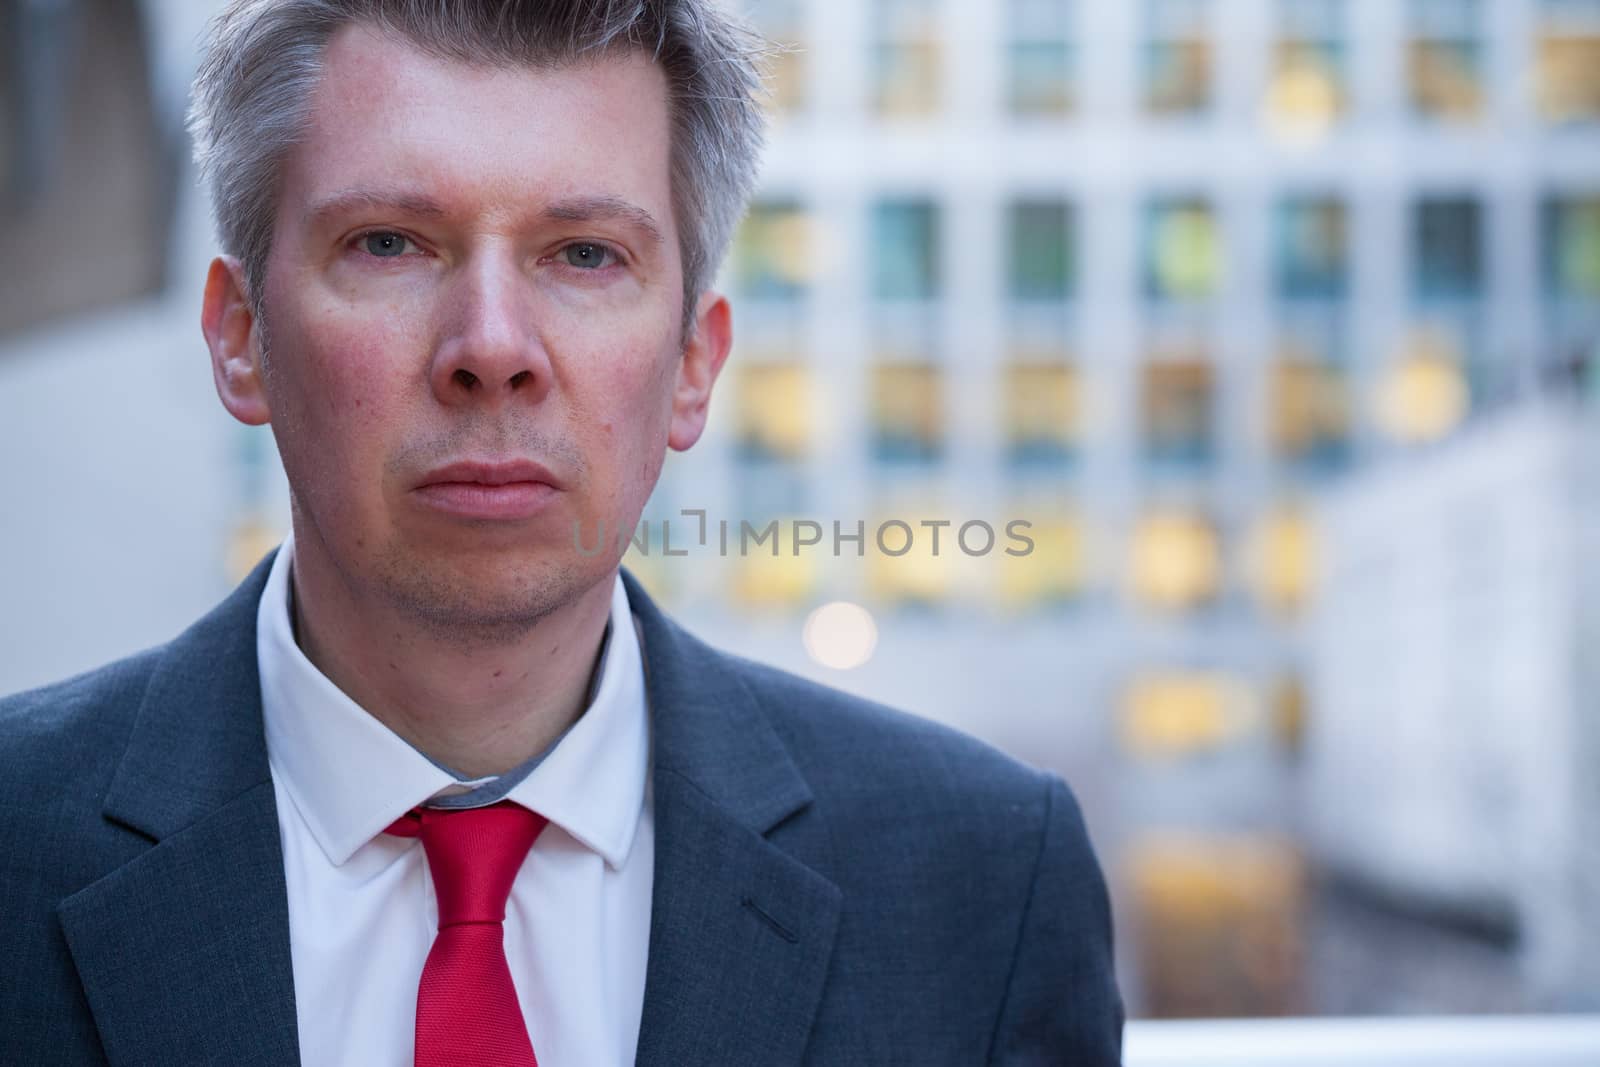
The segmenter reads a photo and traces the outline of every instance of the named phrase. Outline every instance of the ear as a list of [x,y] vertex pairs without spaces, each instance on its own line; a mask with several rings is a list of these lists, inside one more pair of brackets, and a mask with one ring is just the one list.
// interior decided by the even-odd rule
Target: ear
[[212,260],[205,285],[201,319],[202,330],[210,352],[215,384],[224,407],[238,420],[249,425],[263,425],[270,421],[270,410],[264,386],[258,332],[255,328],[255,316],[247,297],[242,266],[235,257],[225,256]]
[[731,350],[732,338],[731,307],[722,294],[707,290],[701,297],[697,307],[693,330],[678,366],[668,443],[674,450],[685,451],[695,444],[703,432],[712,388]]

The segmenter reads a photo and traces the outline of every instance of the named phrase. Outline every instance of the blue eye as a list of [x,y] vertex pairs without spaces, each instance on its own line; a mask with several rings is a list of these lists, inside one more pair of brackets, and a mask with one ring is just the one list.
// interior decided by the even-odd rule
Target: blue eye
[[375,257],[390,258],[402,255],[409,241],[407,237],[393,232],[374,232],[364,237],[363,242],[366,251]]
[[606,265],[605,260],[609,250],[604,246],[592,243],[576,243],[566,247],[563,251],[564,257],[569,265],[582,269],[597,269]]

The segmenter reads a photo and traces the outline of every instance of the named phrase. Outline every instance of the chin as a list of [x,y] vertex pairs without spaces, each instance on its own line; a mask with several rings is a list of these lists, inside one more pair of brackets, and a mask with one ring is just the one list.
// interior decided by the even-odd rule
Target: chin
[[540,621],[582,595],[600,577],[588,568],[581,572],[568,560],[546,553],[506,553],[487,558],[479,554],[450,561],[398,560],[392,558],[379,565],[374,576],[384,598],[405,614],[441,635],[475,639],[507,640],[533,629]]

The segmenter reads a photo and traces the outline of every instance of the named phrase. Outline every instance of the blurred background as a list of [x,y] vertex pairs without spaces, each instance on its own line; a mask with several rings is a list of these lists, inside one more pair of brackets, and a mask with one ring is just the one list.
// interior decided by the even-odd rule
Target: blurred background
[[[1123,989],[1135,1017],[1581,1013],[1600,1004],[1600,566],[1590,554],[1600,517],[1600,0],[760,0],[742,6],[774,43],[771,141],[762,187],[723,274],[739,338],[700,446],[670,459],[628,564],[670,611],[711,642],[960,727],[1073,783],[1112,884]],[[232,424],[215,399],[197,318],[212,237],[180,121],[197,38],[213,0],[0,0],[0,693],[34,686],[170,637],[218,599],[287,529],[287,492],[269,433]],[[1009,556],[1011,522],[1023,522],[1033,550]]]

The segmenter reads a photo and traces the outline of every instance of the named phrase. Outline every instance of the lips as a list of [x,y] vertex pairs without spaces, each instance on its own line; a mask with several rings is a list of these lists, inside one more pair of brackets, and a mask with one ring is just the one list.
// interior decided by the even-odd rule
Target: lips
[[462,461],[442,467],[428,473],[421,481],[418,488],[438,484],[474,484],[486,486],[502,486],[525,482],[541,483],[557,489],[562,488],[560,482],[546,467],[529,460],[517,459],[504,461]]
[[466,461],[452,464],[430,471],[413,491],[413,496],[427,508],[447,517],[478,521],[516,521],[531,518],[543,510],[562,492],[563,485],[547,468],[530,460]]

